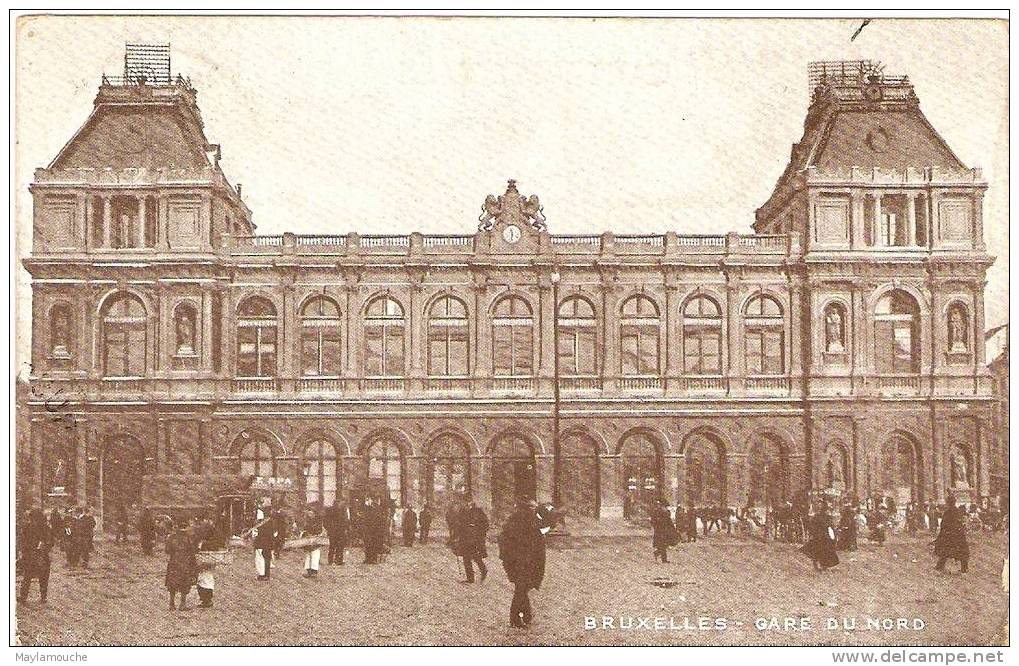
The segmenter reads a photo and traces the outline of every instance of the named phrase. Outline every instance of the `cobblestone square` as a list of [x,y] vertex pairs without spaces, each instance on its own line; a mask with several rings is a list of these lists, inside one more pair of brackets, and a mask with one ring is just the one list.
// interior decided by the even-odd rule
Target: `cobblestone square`
[[[237,549],[234,564],[217,570],[214,609],[199,609],[194,591],[189,595],[190,610],[169,612],[163,582],[165,556],[142,557],[136,540],[124,546],[101,541],[89,571],[70,570],[55,550],[48,605],[40,605],[35,587],[28,602],[17,609],[18,639],[23,645],[241,645],[254,644],[319,645],[410,644],[439,645],[661,644],[720,645],[945,645],[1002,643],[1008,595],[1002,591],[1000,576],[1008,539],[1003,535],[971,535],[973,556],[968,574],[934,572],[927,537],[896,536],[882,547],[861,542],[860,551],[841,554],[842,565],[818,574],[794,545],[748,541],[719,534],[672,549],[669,565],[653,562],[649,538],[637,535],[580,539],[549,547],[545,583],[532,597],[536,623],[528,630],[509,629],[507,619],[511,589],[491,543],[488,580],[468,586],[452,553],[441,544],[395,548],[385,563],[373,566],[361,564],[362,550],[348,549],[345,566],[324,566],[318,579],[304,580],[302,553],[286,552],[269,583],[255,581],[251,549]],[[754,624],[758,619],[784,627],[787,618],[810,618],[810,628],[759,630]],[[910,628],[868,629],[868,620],[908,619]],[[829,617],[840,623],[856,620],[854,631],[827,629]],[[594,617],[599,629],[584,628],[587,617]],[[708,618],[709,629],[697,629],[700,618]],[[615,618],[611,629],[605,629],[605,617]],[[724,618],[725,630],[714,628]]]

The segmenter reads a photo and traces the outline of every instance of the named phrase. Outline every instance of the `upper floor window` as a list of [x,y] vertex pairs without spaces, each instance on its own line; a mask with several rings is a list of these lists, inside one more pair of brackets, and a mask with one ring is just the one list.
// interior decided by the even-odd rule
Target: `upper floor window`
[[784,324],[782,308],[772,297],[759,295],[750,299],[744,312],[746,363],[747,375],[780,375],[784,373]]
[[559,367],[562,374],[569,376],[595,375],[598,371],[596,335],[597,329],[594,308],[587,299],[577,296],[565,298],[560,304],[558,313],[559,339]]
[[720,307],[716,301],[706,295],[695,295],[686,302],[683,309],[683,343],[684,373],[688,375],[721,375],[721,348],[722,320]]
[[365,310],[364,331],[364,375],[370,377],[402,377],[405,371],[404,348],[405,322],[403,307],[397,301],[387,296],[381,296],[370,302]]
[[146,310],[141,300],[131,294],[123,293],[116,296],[107,304],[103,318],[103,347],[102,364],[104,377],[131,377],[144,376],[146,369],[146,359],[147,317]]
[[241,377],[275,377],[277,358],[277,310],[271,301],[261,296],[252,296],[243,301],[238,309],[237,330],[237,375]]
[[896,290],[886,294],[879,300],[875,311],[874,336],[876,369],[878,373],[887,374],[914,373],[919,371],[919,342],[918,337],[919,310],[915,299],[904,291]]
[[948,346],[948,352],[952,354],[966,354],[969,350],[969,317],[966,307],[961,303],[953,303],[948,310],[947,326],[948,332],[947,338]]
[[436,300],[429,309],[427,339],[428,343],[427,362],[427,371],[430,376],[448,376],[461,377],[469,374],[469,348],[467,310],[465,304],[458,299],[450,296],[444,296]]
[[620,352],[621,372],[622,376],[656,375],[660,374],[660,355],[659,342],[660,326],[659,321],[660,317],[657,305],[648,297],[639,294],[631,297],[623,303],[620,330],[621,354]]
[[320,295],[307,300],[300,312],[301,340],[301,371],[304,376],[320,376],[335,377],[341,375],[341,323],[339,306],[331,298]]
[[49,315],[49,352],[52,357],[58,359],[68,359],[71,355],[71,307],[66,303],[58,303],[51,308]]
[[493,315],[493,367],[495,376],[531,376],[533,372],[533,316],[531,308],[525,300],[518,296],[511,295],[503,298],[496,304]]

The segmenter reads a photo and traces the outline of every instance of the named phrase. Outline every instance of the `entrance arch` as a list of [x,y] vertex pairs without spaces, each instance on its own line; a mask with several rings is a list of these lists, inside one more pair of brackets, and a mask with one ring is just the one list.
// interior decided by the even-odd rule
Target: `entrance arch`
[[751,506],[762,507],[780,505],[790,499],[789,494],[788,456],[785,448],[779,439],[769,434],[757,434],[752,438],[747,458],[748,502]]
[[145,454],[143,448],[137,439],[128,435],[116,435],[107,439],[103,451],[101,466],[102,484],[101,509],[105,518],[103,522],[106,531],[113,531],[116,526],[115,517],[121,506],[127,511],[133,505],[141,505],[145,470]]
[[599,447],[597,441],[590,435],[581,431],[571,431],[562,435],[561,444],[560,496],[564,506],[573,515],[594,518],[598,518],[600,513],[600,484]]
[[519,498],[536,498],[536,465],[534,448],[530,441],[520,434],[509,433],[498,437],[492,448],[492,480],[491,487],[493,520],[501,520],[511,514]]
[[619,453],[621,459],[622,481],[624,497],[624,518],[635,520],[644,518],[651,503],[660,498],[664,492],[662,466],[663,445],[660,439],[648,432],[638,431],[626,435],[620,443]]
[[725,486],[726,482],[725,465],[725,447],[721,440],[714,434],[704,431],[699,431],[689,435],[684,444],[684,455],[685,469],[682,498],[689,507],[725,507]]
[[892,497],[897,507],[909,502],[921,500],[920,483],[920,460],[915,442],[902,433],[894,433],[884,443],[881,448],[877,467],[879,478],[878,490],[882,496]]
[[431,503],[433,510],[442,510],[450,504],[456,496],[466,496],[471,494],[470,445],[463,437],[453,433],[441,433],[433,438],[427,446],[422,480],[423,486],[423,496],[427,502]]

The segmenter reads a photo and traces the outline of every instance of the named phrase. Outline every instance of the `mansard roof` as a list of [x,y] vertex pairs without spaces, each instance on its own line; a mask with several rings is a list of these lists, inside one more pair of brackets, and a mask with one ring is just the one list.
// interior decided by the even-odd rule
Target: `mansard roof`
[[55,169],[122,169],[126,168],[175,169],[199,168],[213,166],[207,153],[219,147],[209,145],[204,133],[204,128],[196,102],[196,93],[184,79],[161,85],[121,84],[104,77],[91,115],[70,141],[64,146],[48,168]]

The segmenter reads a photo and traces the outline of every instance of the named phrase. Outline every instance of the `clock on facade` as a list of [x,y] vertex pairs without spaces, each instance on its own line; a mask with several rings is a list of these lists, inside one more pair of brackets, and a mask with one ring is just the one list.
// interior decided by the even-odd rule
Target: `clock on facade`
[[515,243],[521,239],[521,230],[515,225],[509,225],[504,230],[502,235],[504,240],[508,243]]

